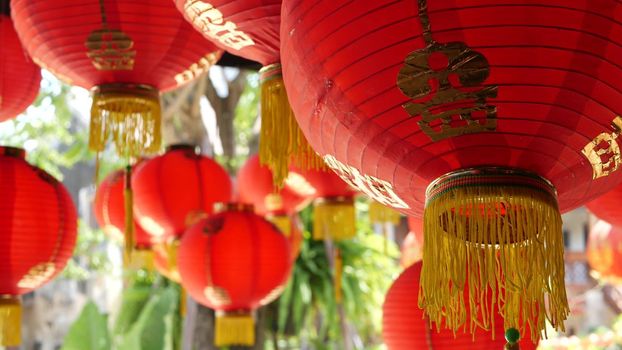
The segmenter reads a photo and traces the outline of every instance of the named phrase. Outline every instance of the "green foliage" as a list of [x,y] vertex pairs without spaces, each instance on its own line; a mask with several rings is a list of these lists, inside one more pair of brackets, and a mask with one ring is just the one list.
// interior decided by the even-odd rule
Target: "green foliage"
[[282,336],[304,339],[312,344],[314,349],[342,349],[342,322],[341,315],[345,316],[345,322],[353,326],[368,350],[380,343],[381,309],[386,291],[399,271],[395,259],[398,255],[397,247],[390,242],[385,253],[385,241],[383,237],[372,232],[366,213],[367,207],[365,203],[357,203],[357,209],[360,214],[357,223],[357,238],[334,244],[341,250],[344,266],[342,281],[343,305],[338,305],[335,301],[334,294],[333,275],[328,261],[327,248],[324,242],[310,240],[312,210],[309,208],[301,213],[305,228],[305,238],[291,278],[276,307],[276,322],[272,320],[272,325]]
[[100,313],[96,305],[92,302],[88,302],[84,307],[78,319],[74,322],[64,340],[61,350],[110,350],[110,338],[107,327],[107,316]]
[[102,230],[97,229],[93,229],[81,220],[78,220],[78,235],[73,257],[69,260],[65,269],[63,270],[62,277],[71,279],[84,280],[88,279],[93,272],[106,272],[111,270],[111,263],[108,259],[106,253],[102,248],[102,244],[106,241],[106,237]]
[[107,316],[100,314],[95,305],[91,301],[85,306],[80,316],[74,323],[64,341],[63,350],[173,350],[178,349],[180,344],[181,324],[179,313],[179,303],[180,293],[178,285],[172,284],[165,286],[153,286],[142,283],[133,283],[123,291],[121,308],[109,331]]

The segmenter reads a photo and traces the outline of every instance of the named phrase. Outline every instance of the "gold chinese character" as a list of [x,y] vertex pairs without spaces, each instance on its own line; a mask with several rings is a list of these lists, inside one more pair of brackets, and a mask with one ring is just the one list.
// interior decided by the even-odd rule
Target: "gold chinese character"
[[402,106],[412,117],[421,117],[418,123],[423,132],[435,141],[464,134],[493,131],[497,129],[497,106],[488,104],[486,99],[497,97],[498,86],[482,86],[489,75],[489,65],[487,59],[480,53],[469,48],[465,43],[459,42],[439,43],[433,40],[427,10],[426,1],[419,1],[419,18],[422,24],[426,47],[408,54],[397,78],[397,84],[402,93],[413,100]]
[[56,270],[55,265],[52,263],[46,262],[48,263],[42,263],[35,266],[30,269],[27,274],[22,277],[18,283],[18,287],[21,288],[33,289],[38,287],[44,283],[52,277]]
[[88,50],[87,55],[91,60],[96,69],[101,70],[132,70],[134,65],[134,60],[136,55],[136,51],[132,50],[134,43],[129,36],[119,30],[99,29],[92,32],[87,39],[85,45]]
[[325,164],[331,168],[339,176],[347,183],[351,186],[358,189],[376,201],[385,205],[398,209],[408,209],[409,207],[407,203],[401,199],[393,189],[393,186],[389,182],[366,174],[362,174],[355,168],[342,163],[331,155],[324,155]]
[[619,146],[616,140],[622,130],[622,118],[618,116],[612,120],[611,124],[614,131],[610,133],[602,133],[598,135],[583,148],[582,152],[589,161],[593,170],[593,179],[595,179],[609,175],[620,168],[622,160]]

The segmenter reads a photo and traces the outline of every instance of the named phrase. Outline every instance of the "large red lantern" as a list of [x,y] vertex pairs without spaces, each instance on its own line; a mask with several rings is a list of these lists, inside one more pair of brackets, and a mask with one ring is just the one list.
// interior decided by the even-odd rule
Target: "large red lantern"
[[[508,325],[524,328],[527,322],[534,322],[533,332],[543,330],[547,317],[558,330],[570,311],[565,295],[560,211],[567,211],[598,196],[620,182],[622,159],[617,139],[622,129],[622,69],[614,63],[622,50],[617,44],[622,26],[617,20],[622,4],[612,0],[575,2],[548,0],[535,3],[520,1],[411,1],[284,0],[281,30],[284,78],[295,116],[312,146],[338,174],[368,195],[409,215],[425,216],[424,268],[421,288],[423,305],[433,320],[446,309],[456,309],[449,294],[434,292],[452,281],[459,289],[489,283],[496,289],[492,303],[499,301]],[[529,316],[519,321],[519,310],[510,303],[530,305]],[[473,270],[497,275],[466,274],[467,264]],[[486,299],[472,294],[474,304]],[[448,260],[446,252],[456,252]]]
[[0,49],[0,122],[4,121],[17,116],[33,103],[39,91],[41,76],[40,69],[30,59],[24,52],[10,17],[2,13],[2,8],[0,8]]
[[18,296],[27,293],[49,281],[62,271],[73,252],[77,231],[77,221],[76,210],[69,194],[63,185],[44,171],[25,162],[23,150],[7,147],[0,147],[0,211],[0,294],[0,346],[18,346],[20,341],[21,309]]
[[260,140],[260,157],[262,164],[266,164],[272,171],[275,183],[280,187],[287,174],[290,161],[295,160],[299,167],[316,169],[323,166],[322,162],[308,144],[303,134],[299,129],[288,101],[282,77],[279,47],[280,43],[279,34],[281,0],[211,0],[207,2],[200,0],[176,0],[177,6],[189,22],[208,39],[220,47],[236,55],[259,62],[264,66],[260,71],[261,89],[261,116],[262,122]]
[[616,226],[622,226],[622,215],[620,215],[620,207],[622,204],[622,185],[618,186],[592,201],[586,204],[587,209],[599,218]]
[[182,284],[196,301],[217,311],[215,334],[215,346],[237,345],[254,345],[254,322],[251,314],[253,310],[274,300],[280,293],[288,277],[291,267],[288,242],[275,226],[253,213],[252,206],[233,204],[228,204],[224,211],[202,220],[188,230],[182,239],[179,252],[178,261]]
[[96,151],[102,151],[108,138],[113,140],[119,154],[126,157],[140,156],[144,152],[157,152],[160,148],[160,107],[159,92],[173,89],[205,72],[218,58],[220,53],[214,45],[200,36],[179,14],[171,0],[138,1],[134,0],[66,0],[58,1],[36,0],[16,0],[11,3],[15,27],[26,49],[38,64],[66,82],[93,90],[89,147]]
[[603,220],[599,220],[591,227],[589,235],[587,250],[587,257],[590,267],[602,277],[607,278],[622,279],[622,229],[618,226],[614,226]]
[[220,165],[210,158],[197,153],[195,146],[176,145],[170,147],[165,154],[146,160],[139,164],[132,178],[132,185],[134,200],[134,213],[139,224],[151,235],[160,240],[178,239],[185,232],[186,228],[212,212],[214,203],[219,202],[230,201],[232,193],[232,185],[228,174]]
[[[388,350],[421,349],[446,350],[452,349],[469,350],[478,350],[482,349],[499,350],[505,349],[503,319],[500,314],[492,311],[484,318],[481,314],[475,316],[483,322],[474,331],[473,335],[467,334],[462,330],[455,333],[448,329],[439,329],[432,328],[430,322],[419,307],[417,298],[422,267],[421,261],[411,266],[403,272],[393,284],[387,293],[383,307],[383,337]],[[535,350],[538,346],[526,338],[518,342],[521,350]],[[492,333],[485,329],[483,327],[490,328]]]

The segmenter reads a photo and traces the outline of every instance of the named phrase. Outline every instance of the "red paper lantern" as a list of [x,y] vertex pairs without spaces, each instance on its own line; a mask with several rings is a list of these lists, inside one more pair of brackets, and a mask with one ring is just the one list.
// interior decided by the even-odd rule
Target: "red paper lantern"
[[601,219],[615,226],[622,226],[622,215],[620,215],[620,208],[622,205],[622,185],[621,184],[592,201],[586,204],[588,210]]
[[285,182],[286,188],[301,196],[313,199],[314,206],[313,221],[313,239],[319,239],[330,238],[338,240],[353,238],[356,234],[356,219],[354,205],[354,199],[356,192],[346,183],[333,172],[329,170],[309,170],[303,171],[292,167]]
[[400,266],[405,269],[422,259],[423,248],[423,223],[421,219],[413,217],[408,217],[408,222],[409,232],[402,243],[400,262]]
[[[447,329],[438,330],[430,327],[429,321],[424,315],[418,304],[419,281],[423,262],[417,262],[404,271],[393,284],[387,293],[383,308],[383,338],[389,350],[422,349],[447,350],[451,349],[470,350],[500,350],[505,348],[503,318],[497,312],[489,321],[488,327],[493,328],[492,333],[477,326],[473,336],[462,331],[454,332]],[[519,342],[521,350],[535,350],[538,346],[528,339],[523,339]]]
[[224,211],[202,220],[188,230],[182,239],[179,254],[178,263],[183,285],[194,299],[204,305],[218,311],[215,332],[215,346],[223,346],[236,344],[252,346],[254,342],[254,324],[251,311],[274,300],[280,293],[288,277],[291,267],[288,242],[276,227],[252,212],[252,206],[230,204]]
[[[123,242],[125,238],[125,205],[124,190],[126,186],[126,174],[124,170],[117,170],[108,175],[99,185],[96,192],[94,202],[94,212],[96,220],[99,225],[108,236],[115,240]],[[133,232],[134,236],[134,247],[138,249],[150,249],[155,237],[150,236],[135,220],[134,222]]]
[[271,215],[290,215],[300,210],[309,202],[309,198],[306,198],[295,193],[287,187],[277,190],[273,183],[272,173],[269,168],[261,165],[257,155],[252,155],[238,171],[236,184],[239,200],[244,203],[254,204],[253,205],[257,214],[262,216]]
[[304,136],[298,127],[290,107],[284,86],[281,70],[279,44],[279,32],[281,0],[211,0],[207,2],[200,0],[176,0],[177,6],[189,22],[208,39],[218,46],[236,55],[259,62],[265,66],[260,70],[261,90],[261,115],[262,123],[260,139],[260,157],[262,164],[266,164],[273,172],[275,184],[280,186],[287,175],[289,162],[294,159],[299,167],[317,169],[324,165],[308,144]]
[[27,293],[49,281],[62,271],[72,254],[76,239],[77,229],[76,210],[69,194],[63,185],[44,171],[25,162],[23,150],[7,147],[0,147],[0,211],[0,289],[0,346],[18,346],[20,341],[21,309],[18,296]]
[[607,278],[622,279],[622,230],[619,226],[614,226],[603,220],[599,220],[591,227],[589,235],[587,250],[587,255],[589,266],[602,277]]
[[[522,322],[538,322],[533,332],[542,331],[546,317],[560,330],[569,311],[564,288],[561,220],[558,212],[570,210],[606,191],[621,181],[622,158],[617,140],[622,128],[622,69],[614,63],[622,52],[619,42],[622,37],[622,4],[612,0],[575,2],[548,0],[535,3],[520,1],[469,0],[409,1],[283,0],[281,47],[284,79],[295,115],[311,145],[339,175],[373,198],[407,214],[421,217],[425,206],[425,240],[422,297],[426,311],[432,314],[455,308],[447,293],[435,295],[435,289],[451,280],[478,286],[487,283],[476,274],[466,277],[466,265],[477,271],[498,271],[498,276],[487,281],[506,281],[515,289],[496,284],[497,296],[509,293],[525,304],[538,304]],[[520,315],[515,308],[505,308],[501,300],[505,320],[515,327]],[[498,248],[501,259],[480,259]],[[457,259],[446,259],[446,251],[457,251]],[[518,253],[523,259],[510,259]],[[448,234],[459,239],[444,239]]]
[[203,155],[197,154],[194,146],[177,145],[170,147],[165,154],[146,160],[139,164],[132,178],[132,186],[134,198],[134,214],[139,224],[152,236],[161,240],[178,239],[188,227],[207,215],[212,213],[214,202],[230,201],[232,193],[232,185],[228,174],[220,165],[213,160]]
[[0,13],[0,56],[0,122],[13,118],[23,112],[27,107],[33,103],[39,91],[41,78],[40,69],[30,59],[25,53],[22,47],[10,17]]
[[25,47],[35,62],[66,82],[93,90],[93,103],[91,111],[90,146],[93,150],[102,151],[108,138],[113,138],[118,153],[124,156],[139,156],[144,152],[157,152],[160,148],[160,111],[159,92],[173,89],[205,72],[218,58],[220,53],[215,46],[195,32],[190,25],[183,20],[170,0],[152,0],[148,1],[128,0],[66,0],[58,1],[36,0],[16,0],[11,3],[15,27]]

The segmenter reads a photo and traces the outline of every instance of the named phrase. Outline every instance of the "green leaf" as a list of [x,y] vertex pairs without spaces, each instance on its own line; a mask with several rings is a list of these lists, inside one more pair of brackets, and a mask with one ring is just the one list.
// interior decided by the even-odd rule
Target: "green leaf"
[[123,291],[121,308],[113,327],[113,335],[115,339],[126,333],[137,320],[148,301],[151,293],[151,289],[149,286],[135,285]]
[[88,302],[84,307],[79,317],[70,328],[64,340],[61,350],[110,350],[110,339],[107,326],[107,316],[100,313],[96,305],[92,302]]

